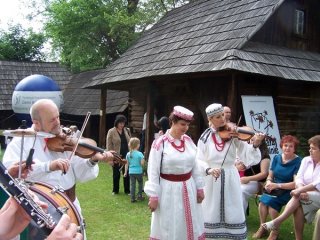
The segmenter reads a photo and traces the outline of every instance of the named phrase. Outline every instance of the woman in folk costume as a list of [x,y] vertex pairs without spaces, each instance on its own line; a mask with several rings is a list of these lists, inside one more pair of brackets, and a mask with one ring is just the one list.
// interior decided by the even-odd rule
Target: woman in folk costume
[[247,239],[247,231],[244,212],[242,205],[242,194],[239,174],[235,164],[236,156],[243,160],[243,164],[247,167],[257,164],[261,159],[261,155],[259,146],[264,137],[264,134],[256,134],[253,143],[249,144],[234,137],[228,141],[221,139],[217,131],[226,124],[223,111],[223,105],[214,103],[210,105],[206,108],[206,112],[210,126],[201,136],[198,142],[198,148],[196,161],[200,162],[201,172],[206,175],[205,182],[204,193],[206,197],[202,204],[206,235],[206,239]]
[[175,106],[169,118],[171,127],[165,134],[161,136],[153,142],[149,157],[148,166],[148,180],[145,185],[144,191],[149,197],[149,207],[152,212],[150,239],[190,240],[200,240],[204,239],[204,224],[202,214],[201,203],[204,198],[203,189],[204,184],[203,177],[200,173],[195,160],[196,154],[196,147],[191,138],[185,134],[187,132],[190,123],[193,119],[193,113],[189,110],[180,106]]

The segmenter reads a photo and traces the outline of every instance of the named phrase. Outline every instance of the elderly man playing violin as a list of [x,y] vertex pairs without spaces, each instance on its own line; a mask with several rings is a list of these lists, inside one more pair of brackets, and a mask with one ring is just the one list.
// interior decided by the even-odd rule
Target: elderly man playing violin
[[[236,129],[233,131],[230,130],[230,139],[224,139],[219,134],[220,129],[226,125],[222,105],[216,103],[210,105],[206,108],[206,112],[210,126],[201,136],[198,142],[198,147],[196,159],[200,163],[202,175],[206,175],[204,191],[205,197],[202,203],[203,213],[205,225],[206,239],[247,239],[247,233],[245,217],[242,205],[242,195],[240,183],[240,179],[237,168],[235,166],[235,162],[237,154],[247,168],[256,164],[261,160],[261,154],[258,147],[265,135],[257,133],[252,144],[248,144],[247,141],[242,141],[238,138]],[[243,132],[249,132],[244,130]]]
[[[108,162],[112,164],[114,157],[112,153],[107,151],[102,153],[98,152],[90,158],[83,158],[73,155],[71,151],[60,152],[56,152],[49,150],[47,145],[48,139],[36,135],[33,137],[28,137],[24,138],[23,156],[22,157],[25,161],[31,149],[34,149],[32,170],[26,178],[26,180],[46,183],[54,186],[58,186],[64,189],[71,201],[75,206],[81,216],[81,211],[80,204],[75,193],[75,186],[76,182],[85,182],[96,178],[99,172],[98,161]],[[31,106],[30,113],[33,124],[30,129],[38,132],[42,132],[50,134],[59,135],[61,131],[61,128],[59,116],[59,109],[53,101],[48,99],[40,99]],[[6,167],[10,166],[20,159],[22,137],[14,137],[8,146],[3,157],[3,162]]]

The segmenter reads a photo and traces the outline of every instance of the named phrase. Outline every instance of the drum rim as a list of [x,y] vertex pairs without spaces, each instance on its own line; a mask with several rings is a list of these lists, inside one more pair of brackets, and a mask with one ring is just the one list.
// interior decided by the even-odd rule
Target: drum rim
[[[41,195],[43,194],[46,199],[55,207],[57,208],[60,207],[49,195],[41,190],[36,188],[35,185],[42,185],[50,189],[53,189],[54,187],[53,185],[39,181],[33,181],[35,182],[30,182],[30,189],[35,192]],[[56,191],[55,193],[59,194],[66,201],[71,208],[74,214],[75,214],[79,224],[81,224],[82,220],[81,220],[82,218],[78,210],[75,206],[74,204],[65,193],[60,191]]]

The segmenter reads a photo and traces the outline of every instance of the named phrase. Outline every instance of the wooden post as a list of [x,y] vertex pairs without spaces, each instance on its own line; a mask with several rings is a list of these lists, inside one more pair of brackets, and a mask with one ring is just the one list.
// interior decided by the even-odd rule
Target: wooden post
[[146,119],[145,146],[145,156],[147,160],[148,158],[149,153],[154,137],[154,133],[155,127],[153,123],[154,121],[154,101],[153,97],[154,95],[153,91],[154,88],[152,83],[150,82],[149,81],[147,92],[147,110]]
[[103,148],[105,148],[106,142],[106,106],[107,90],[106,88],[102,88],[101,90],[100,103],[100,110],[99,115],[100,113],[99,131],[99,146]]
[[229,87],[228,92],[227,107],[228,105],[231,109],[231,121],[233,122],[237,122],[237,120],[236,118],[239,111],[237,111],[237,105],[236,101],[237,97],[236,80],[236,74],[234,73],[232,73],[231,80],[230,89]]

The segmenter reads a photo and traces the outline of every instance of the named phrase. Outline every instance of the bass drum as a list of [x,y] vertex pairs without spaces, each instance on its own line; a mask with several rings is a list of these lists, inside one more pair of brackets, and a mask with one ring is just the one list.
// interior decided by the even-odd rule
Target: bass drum
[[[33,191],[38,197],[43,202],[47,203],[48,207],[47,211],[53,218],[56,224],[58,223],[60,219],[63,214],[67,214],[70,218],[72,223],[75,223],[78,227],[80,233],[84,234],[84,224],[82,219],[76,208],[69,198],[65,195],[61,189],[52,186],[41,182],[32,182],[29,189]],[[46,234],[42,230],[33,220],[27,228],[27,240],[42,240],[46,238]]]

